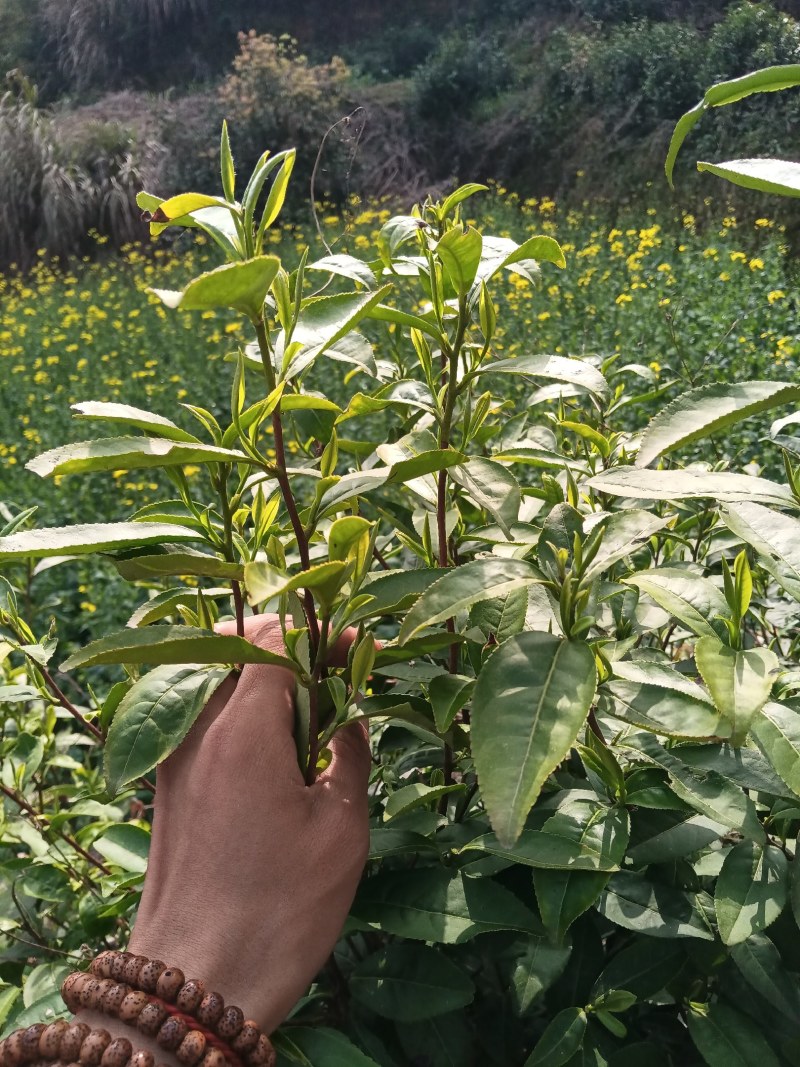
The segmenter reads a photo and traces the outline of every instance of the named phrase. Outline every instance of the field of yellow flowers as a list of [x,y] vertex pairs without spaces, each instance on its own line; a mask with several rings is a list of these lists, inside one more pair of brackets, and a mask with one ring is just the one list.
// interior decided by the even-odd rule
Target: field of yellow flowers
[[[795,377],[800,349],[792,260],[787,254],[781,226],[768,217],[744,224],[720,208],[716,222],[700,229],[692,215],[673,215],[651,208],[619,209],[614,217],[591,210],[562,210],[550,199],[522,201],[496,187],[483,200],[482,213],[470,221],[487,231],[520,239],[535,233],[552,233],[561,243],[569,263],[564,273],[548,272],[544,288],[536,291],[517,275],[510,275],[502,298],[508,303],[507,326],[496,342],[506,356],[526,352],[617,355],[630,369],[632,392],[645,393],[669,377],[692,383],[735,377]],[[203,317],[167,312],[146,288],[173,288],[216,263],[211,247],[184,234],[169,247],[129,246],[119,255],[104,255],[63,268],[41,259],[31,273],[0,276],[0,499],[16,509],[37,505],[39,525],[55,525],[92,516],[94,522],[123,518],[164,488],[148,475],[126,474],[43,483],[23,468],[30,456],[68,440],[91,436],[91,428],[74,424],[69,405],[86,399],[123,401],[181,419],[181,403],[199,404],[221,415],[229,403],[230,364],[225,359],[243,338],[237,320],[207,311]],[[386,205],[354,205],[342,216],[322,213],[320,221],[334,249],[373,259],[377,231],[390,214]],[[72,606],[54,581],[44,607],[69,617],[76,607],[92,611],[91,585],[103,579],[103,564],[93,564],[94,572],[84,574]],[[272,233],[276,250],[291,263],[306,243],[326,254],[313,230],[287,226]]]

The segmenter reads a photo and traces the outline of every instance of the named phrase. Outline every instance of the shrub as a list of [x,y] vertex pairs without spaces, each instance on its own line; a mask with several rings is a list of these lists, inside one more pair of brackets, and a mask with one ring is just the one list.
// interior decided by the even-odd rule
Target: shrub
[[[475,184],[386,221],[368,260],[344,254],[288,268],[269,251],[295,153],[263,157],[240,203],[225,134],[221,167],[224,205],[193,193],[167,200],[142,193],[154,235],[169,227],[199,227],[224,253],[226,266],[154,295],[173,311],[238,311],[244,331],[232,368],[231,417],[213,418],[198,374],[194,434],[147,409],[82,403],[78,413],[124,435],[71,443],[37,457],[28,467],[43,478],[153,469],[155,455],[172,482],[171,497],[121,523],[30,530],[30,513],[3,512],[0,623],[3,628],[4,806],[0,854],[15,891],[0,898],[0,940],[11,941],[21,923],[37,940],[13,946],[4,975],[19,983],[1,991],[9,1028],[45,1006],[57,1012],[58,967],[44,961],[48,951],[117,945],[136,909],[148,839],[149,774],[178,745],[229,666],[275,658],[297,678],[298,746],[287,755],[313,783],[332,737],[353,719],[369,723],[373,745],[370,861],[334,960],[275,1040],[287,1060],[448,1065],[721,1064],[731,1047],[770,1067],[794,1062],[800,992],[796,896],[800,734],[796,657],[800,554],[798,446],[782,418],[771,430],[771,446],[785,461],[787,485],[733,469],[734,430],[750,417],[800,402],[800,385],[781,381],[727,382],[684,390],[637,434],[625,428],[639,406],[665,393],[651,368],[597,355],[583,359],[534,351],[498,359],[496,286],[506,272],[523,291],[565,260],[553,236],[533,234],[522,243],[481,233],[462,219]],[[93,666],[127,666],[106,697],[81,680],[77,707],[52,678],[53,634],[32,632],[20,614],[35,559],[98,555],[110,558],[143,599],[128,627],[81,647],[63,664],[64,678]],[[244,632],[245,599],[282,615],[284,647],[270,654],[212,629],[222,611]],[[323,673],[326,647],[350,624],[360,631],[348,665]],[[134,800],[129,820],[108,794]]]

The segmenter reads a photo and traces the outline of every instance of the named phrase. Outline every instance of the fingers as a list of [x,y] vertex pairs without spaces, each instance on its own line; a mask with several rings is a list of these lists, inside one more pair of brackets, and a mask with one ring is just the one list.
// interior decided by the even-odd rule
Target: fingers
[[371,755],[367,730],[363,723],[355,722],[337,731],[329,745],[332,755],[331,763],[317,779],[318,784],[330,783],[339,793],[356,798],[365,795],[371,768]]

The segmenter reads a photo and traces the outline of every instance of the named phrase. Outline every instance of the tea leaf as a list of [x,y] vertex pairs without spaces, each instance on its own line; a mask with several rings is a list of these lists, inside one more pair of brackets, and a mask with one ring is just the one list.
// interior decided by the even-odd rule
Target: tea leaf
[[745,941],[750,936],[763,930],[778,918],[786,904],[788,892],[788,863],[783,851],[771,845],[761,846],[749,841],[744,841],[734,847],[725,858],[715,889],[715,905],[720,935],[725,944],[735,945]]
[[348,984],[354,999],[380,1016],[400,1022],[411,1022],[430,1018],[463,1007],[472,1002],[475,992],[472,981],[464,971],[440,952],[433,948],[415,944],[390,945],[359,963],[353,971]]
[[197,535],[181,526],[158,523],[123,522],[118,523],[79,525],[25,531],[0,538],[0,559],[36,558],[93,553],[103,553],[132,547],[161,544],[165,541],[195,541],[200,539]]

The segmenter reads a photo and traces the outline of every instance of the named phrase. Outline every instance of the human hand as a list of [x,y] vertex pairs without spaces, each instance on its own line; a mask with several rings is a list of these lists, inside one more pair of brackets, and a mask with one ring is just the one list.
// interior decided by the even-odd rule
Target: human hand
[[[353,725],[338,732],[331,743],[332,763],[308,788],[299,769],[294,738],[294,677],[285,668],[247,664],[238,679],[231,677],[218,689],[179,748],[159,767],[152,842],[144,891],[128,951],[163,960],[182,969],[187,978],[198,977],[270,1032],[283,1020],[329,956],[339,936],[366,860],[368,845],[367,800],[370,754],[364,727]],[[246,620],[246,637],[262,647],[282,652],[282,634],[277,616],[259,616]],[[343,635],[332,659],[344,658],[353,635]],[[236,632],[232,624],[222,624],[222,632]]]

